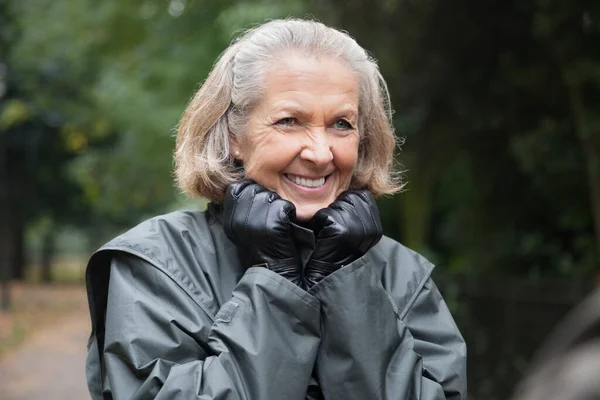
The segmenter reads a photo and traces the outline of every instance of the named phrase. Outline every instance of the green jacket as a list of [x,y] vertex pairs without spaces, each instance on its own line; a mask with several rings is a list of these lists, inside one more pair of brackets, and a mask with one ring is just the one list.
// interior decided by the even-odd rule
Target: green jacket
[[[430,277],[433,265],[419,255],[386,237],[361,258],[329,276],[307,292],[266,268],[243,269],[234,244],[225,236],[217,207],[210,207],[208,212],[176,212],[148,220],[103,246],[90,258],[86,278],[92,325],[86,368],[88,384],[93,399],[302,400],[399,399],[466,399],[466,346],[446,305]],[[313,232],[297,226],[294,232],[304,262],[309,258],[314,241]]]

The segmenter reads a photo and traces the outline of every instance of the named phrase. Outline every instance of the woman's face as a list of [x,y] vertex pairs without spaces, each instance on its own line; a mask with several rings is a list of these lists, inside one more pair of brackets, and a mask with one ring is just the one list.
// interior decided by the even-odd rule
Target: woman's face
[[359,96],[358,81],[354,73],[337,60],[325,57],[321,58],[308,57],[292,53],[286,53],[266,72],[265,93],[251,113],[247,131],[236,140],[232,140],[232,150],[241,152],[237,158],[243,162],[247,177],[294,203],[298,220],[308,220],[319,210],[326,207],[334,201],[338,195],[349,187],[358,155],[359,140],[358,123],[358,100]]

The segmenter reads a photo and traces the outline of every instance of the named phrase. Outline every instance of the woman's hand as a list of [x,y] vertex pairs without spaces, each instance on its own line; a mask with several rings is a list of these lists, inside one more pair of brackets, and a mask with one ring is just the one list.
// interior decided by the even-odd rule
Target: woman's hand
[[292,237],[290,221],[295,217],[295,206],[290,202],[281,198],[275,193],[270,191],[250,180],[245,180],[230,185],[226,192],[224,203],[223,219],[225,232],[230,239],[236,244],[247,266],[264,266],[299,285],[301,267],[297,249]]
[[315,285],[322,279],[331,273],[361,257],[381,239],[383,233],[378,209],[371,192],[364,190],[344,192],[328,207],[317,212],[312,219],[313,227],[316,233],[316,240],[315,249],[305,269],[304,278],[305,285],[309,288]]

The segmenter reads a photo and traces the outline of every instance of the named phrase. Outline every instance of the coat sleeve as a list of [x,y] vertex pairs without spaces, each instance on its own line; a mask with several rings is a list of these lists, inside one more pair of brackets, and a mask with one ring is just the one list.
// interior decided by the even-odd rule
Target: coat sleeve
[[264,268],[252,268],[247,271],[234,290],[232,299],[221,307],[213,322],[179,287],[159,270],[141,259],[131,256],[116,256],[111,264],[106,316],[103,358],[105,364],[104,397],[117,400],[132,399],[229,399],[233,400],[260,399],[304,399],[319,345],[319,308],[318,301],[284,278]]
[[[326,399],[368,399],[401,400],[466,399],[466,346],[440,294],[427,274],[414,288],[414,295],[409,297],[404,304],[396,304],[398,298],[407,298],[393,293],[394,285],[386,291],[375,267],[369,263],[369,257],[363,257],[326,278],[310,291],[322,302],[322,340],[317,359],[317,372],[320,384]],[[408,283],[402,282],[399,286],[407,287]]]

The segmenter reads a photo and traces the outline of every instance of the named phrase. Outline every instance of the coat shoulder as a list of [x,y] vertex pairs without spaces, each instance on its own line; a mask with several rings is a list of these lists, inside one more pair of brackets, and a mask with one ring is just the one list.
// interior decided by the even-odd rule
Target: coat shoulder
[[207,250],[211,251],[211,241],[210,222],[205,211],[177,211],[157,216],[146,220],[122,234],[111,240],[98,250],[119,250],[131,253],[153,263],[168,264],[170,259],[176,254],[187,248],[193,249],[199,246],[203,247]]
[[227,237],[221,225],[210,211],[177,211],[151,218],[111,240],[94,253],[88,264],[87,280],[88,286],[102,284],[101,280],[95,278],[94,270],[103,270],[108,268],[113,257],[119,254],[127,254],[145,262],[138,265],[157,268],[184,290],[212,316],[216,313],[221,303],[226,300],[243,273],[240,267],[241,263],[237,259],[237,253]]
[[384,265],[382,272],[382,282],[385,289],[394,300],[397,305],[406,305],[399,310],[401,314],[405,313],[431,276],[434,265],[423,256],[413,250],[386,236],[385,235],[374,249]]

